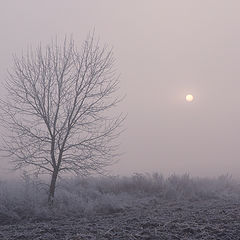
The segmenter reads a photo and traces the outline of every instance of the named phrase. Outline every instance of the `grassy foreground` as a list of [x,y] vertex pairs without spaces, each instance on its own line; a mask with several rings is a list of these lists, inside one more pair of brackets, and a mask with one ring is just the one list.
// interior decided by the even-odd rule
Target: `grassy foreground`
[[56,192],[54,208],[50,209],[47,204],[47,185],[42,181],[38,179],[33,179],[25,175],[20,181],[0,181],[0,225],[7,224],[24,220],[36,220],[38,221],[72,216],[89,216],[97,214],[111,214],[133,206],[142,199],[152,198],[172,201],[176,201],[188,200],[192,201],[218,199],[239,199],[240,195],[240,184],[228,175],[221,176],[217,178],[195,178],[191,177],[187,174],[181,176],[173,175],[166,178],[156,173],[154,174],[135,174],[130,177],[111,176],[109,177],[93,177],[83,178],[77,177],[69,179],[61,179],[58,184]]

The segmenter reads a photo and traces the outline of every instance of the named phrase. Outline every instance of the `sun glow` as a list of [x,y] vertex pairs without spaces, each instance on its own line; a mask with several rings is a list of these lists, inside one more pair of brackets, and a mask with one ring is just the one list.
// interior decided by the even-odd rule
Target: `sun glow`
[[188,102],[192,102],[194,98],[193,95],[189,94],[187,95],[186,96],[186,101]]

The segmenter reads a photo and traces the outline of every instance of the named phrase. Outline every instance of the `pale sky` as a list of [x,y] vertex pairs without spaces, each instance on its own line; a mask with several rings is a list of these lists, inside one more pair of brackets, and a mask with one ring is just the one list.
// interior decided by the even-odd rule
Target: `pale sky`
[[[11,69],[13,52],[19,55],[30,45],[35,46],[39,43],[47,43],[57,36],[61,38],[71,33],[76,42],[80,44],[87,34],[94,29],[101,42],[113,47],[116,60],[116,66],[121,76],[121,93],[127,94],[119,109],[129,115],[125,123],[126,130],[120,139],[122,143],[120,151],[125,152],[118,164],[112,167],[113,174],[130,174],[134,172],[159,172],[167,175],[171,173],[189,173],[194,176],[215,176],[228,173],[238,177],[240,170],[240,16],[240,1],[234,0],[203,0],[199,1],[187,0],[67,0],[0,0],[0,27],[1,31],[0,58],[0,79],[2,83],[7,75],[7,69]],[[2,160],[0,174],[7,174],[7,162]],[[195,98],[192,103],[187,103],[184,96],[190,92]]]

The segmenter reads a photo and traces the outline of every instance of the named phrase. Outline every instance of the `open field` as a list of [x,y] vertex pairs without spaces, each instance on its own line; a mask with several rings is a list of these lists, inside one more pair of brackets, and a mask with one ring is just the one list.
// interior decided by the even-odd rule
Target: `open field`
[[[187,175],[181,176],[172,176],[166,179],[158,175],[137,175],[127,178],[121,178],[117,177],[96,179],[92,178],[86,179],[74,179],[66,181],[62,181],[58,189],[55,207],[51,211],[44,205],[45,193],[33,188],[38,188],[35,182],[24,182],[18,196],[11,193],[10,188],[4,190],[4,183],[1,188],[0,239],[63,239],[67,240],[74,239],[78,240],[91,239],[189,239],[240,239],[240,197],[239,184],[226,175],[216,179],[197,179],[191,178]],[[26,194],[20,194],[24,190]],[[27,196],[27,192],[33,193]]]

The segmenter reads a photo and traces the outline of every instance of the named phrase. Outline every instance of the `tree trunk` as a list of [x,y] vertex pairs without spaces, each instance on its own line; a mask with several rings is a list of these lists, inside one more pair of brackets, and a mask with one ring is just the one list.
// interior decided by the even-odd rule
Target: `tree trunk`
[[50,185],[48,199],[48,203],[50,206],[53,205],[54,195],[55,193],[56,183],[58,172],[58,170],[54,170],[54,171],[51,178],[51,183]]

